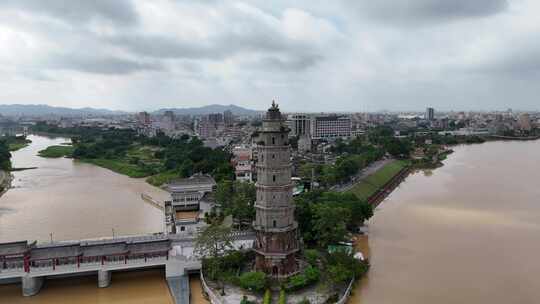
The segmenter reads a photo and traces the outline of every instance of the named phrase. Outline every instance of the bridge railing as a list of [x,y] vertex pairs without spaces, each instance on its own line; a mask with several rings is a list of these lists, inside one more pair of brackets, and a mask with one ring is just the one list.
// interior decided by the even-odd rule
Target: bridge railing
[[145,258],[128,258],[118,257],[113,259],[109,258],[105,260],[91,261],[81,261],[78,263],[73,263],[55,264],[55,262],[50,261],[47,263],[31,264],[29,273],[39,273],[62,272],[74,272],[96,270],[103,268],[128,268],[142,266],[146,264],[163,263],[168,259],[168,256],[161,255],[163,256],[149,256]]
[[204,277],[203,272],[202,270],[200,273],[200,278],[202,285],[204,291],[205,291],[209,298],[211,303],[216,304],[226,304],[226,300],[225,302],[224,299],[213,291],[208,285]]

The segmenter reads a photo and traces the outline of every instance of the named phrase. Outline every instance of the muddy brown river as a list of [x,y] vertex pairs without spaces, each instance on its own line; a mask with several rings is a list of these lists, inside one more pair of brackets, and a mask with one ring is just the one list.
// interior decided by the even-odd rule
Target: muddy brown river
[[[540,251],[540,141],[528,142],[497,142],[457,147],[445,162],[444,167],[428,172],[415,172],[382,203],[369,223],[369,237],[358,245],[371,257],[372,267],[367,277],[358,284],[349,304],[486,303],[537,303],[540,296],[540,264],[537,260]],[[51,232],[54,239],[86,238],[112,234],[112,228],[118,234],[135,234],[161,231],[161,212],[139,198],[142,191],[162,200],[166,193],[139,180],[125,177],[95,166],[74,162],[68,159],[42,159],[35,156],[38,150],[66,140],[32,136],[33,145],[13,154],[15,167],[39,166],[39,169],[15,173],[14,188],[0,198],[0,242],[27,239],[49,240]],[[18,285],[0,286],[0,303],[171,303],[164,277],[159,269],[142,272],[113,274],[112,287],[98,290],[96,277],[68,280],[48,281],[41,293],[32,298],[22,298]],[[197,277],[191,279],[192,303],[208,303],[202,298]]]
[[368,242],[372,266],[367,278],[360,283],[349,303],[359,304],[478,303],[502,304],[513,303],[527,304],[540,303],[540,263],[538,259],[540,252],[540,141],[525,142],[492,142],[479,145],[461,146],[445,161],[445,166],[430,172],[419,172],[412,175],[379,207],[369,224],[370,233]]

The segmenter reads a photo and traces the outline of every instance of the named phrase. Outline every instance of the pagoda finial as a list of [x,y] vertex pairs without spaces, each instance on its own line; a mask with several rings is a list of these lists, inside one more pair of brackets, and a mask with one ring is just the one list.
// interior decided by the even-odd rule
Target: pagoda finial
[[278,105],[276,104],[274,99],[273,98],[272,103],[271,109],[278,109]]

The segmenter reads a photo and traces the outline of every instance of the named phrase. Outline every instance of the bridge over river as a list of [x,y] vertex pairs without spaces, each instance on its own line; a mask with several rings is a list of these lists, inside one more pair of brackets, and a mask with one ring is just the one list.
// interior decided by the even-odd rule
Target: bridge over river
[[[85,275],[97,273],[98,286],[102,288],[110,285],[112,273],[116,271],[134,270],[152,267],[165,267],[166,278],[172,295],[176,303],[189,303],[189,281],[187,276],[191,272],[200,271],[201,265],[200,259],[194,254],[195,234],[159,234],[86,240],[53,242],[40,244],[26,241],[6,243],[0,243],[0,283],[21,283],[23,296],[31,296],[38,293],[47,277]],[[234,232],[231,236],[236,249],[251,248],[254,238],[254,233],[250,231]]]

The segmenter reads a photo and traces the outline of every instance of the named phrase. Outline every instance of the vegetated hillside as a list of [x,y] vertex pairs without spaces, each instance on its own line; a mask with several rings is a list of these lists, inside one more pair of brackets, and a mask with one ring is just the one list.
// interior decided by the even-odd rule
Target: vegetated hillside
[[41,104],[32,105],[12,104],[8,105],[4,104],[0,106],[0,114],[6,116],[35,116],[50,115],[73,116],[100,115],[119,115],[124,114],[127,112],[109,110],[107,109],[102,109],[88,108],[90,107],[76,109],[74,108],[62,107],[58,107]]
[[214,105],[200,106],[202,107],[180,108],[164,108],[157,111],[156,112],[158,115],[168,110],[172,111],[176,114],[181,115],[202,115],[216,113],[222,113],[225,111],[230,110],[234,115],[243,116],[257,116],[262,112],[257,110],[247,109],[239,106],[233,105],[224,105],[212,104]]

